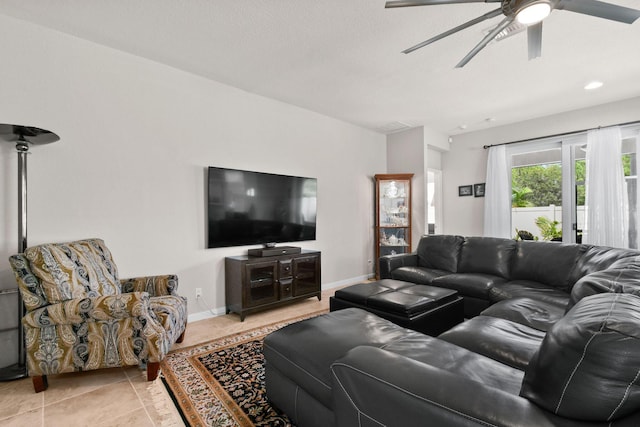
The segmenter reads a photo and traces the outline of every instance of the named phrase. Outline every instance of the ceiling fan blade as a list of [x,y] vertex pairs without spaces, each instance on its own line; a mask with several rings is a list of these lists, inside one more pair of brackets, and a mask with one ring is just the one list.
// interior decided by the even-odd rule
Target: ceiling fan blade
[[456,68],[461,68],[465,66],[472,58],[489,43],[494,39],[496,35],[502,31],[507,27],[515,20],[515,16],[507,16],[492,31],[484,37],[480,43],[473,48],[456,66]]
[[441,5],[446,4],[469,3],[498,3],[502,0],[416,0],[412,1],[406,0],[390,0],[385,3],[385,8],[409,7],[418,6]]
[[469,27],[486,20],[497,16],[502,14],[502,9],[497,9],[481,16],[454,28],[440,34],[430,39],[420,43],[405,50],[401,52],[407,54],[414,51],[446,37]]
[[561,0],[556,9],[562,9],[574,12],[593,16],[624,23],[631,24],[640,17],[640,10],[633,9],[596,0]]
[[534,25],[530,25],[527,29],[528,43],[528,56],[530,60],[541,57],[542,43],[542,22],[538,22],[540,23]]

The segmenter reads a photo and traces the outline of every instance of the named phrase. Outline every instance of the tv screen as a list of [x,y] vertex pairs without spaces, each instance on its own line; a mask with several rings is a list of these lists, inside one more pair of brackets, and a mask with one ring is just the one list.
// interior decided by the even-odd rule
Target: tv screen
[[316,227],[317,180],[313,178],[290,176],[215,167],[208,167],[208,248],[316,240]]

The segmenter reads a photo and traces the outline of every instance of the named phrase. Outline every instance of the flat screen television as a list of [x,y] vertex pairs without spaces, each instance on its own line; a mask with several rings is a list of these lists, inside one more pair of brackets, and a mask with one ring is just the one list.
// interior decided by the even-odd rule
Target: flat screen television
[[315,240],[316,236],[317,179],[313,178],[300,177],[215,167],[208,167],[208,248],[262,244],[268,247],[276,243]]

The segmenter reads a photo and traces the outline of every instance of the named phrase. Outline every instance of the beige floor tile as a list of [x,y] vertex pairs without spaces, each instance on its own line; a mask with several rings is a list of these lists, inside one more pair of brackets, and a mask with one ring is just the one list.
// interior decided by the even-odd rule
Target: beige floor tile
[[42,393],[35,394],[32,383],[30,378],[8,382],[0,383],[0,419],[4,419],[22,413],[36,409],[40,409],[43,407],[44,397]]
[[0,427],[38,427],[43,426],[43,409],[41,406],[40,408],[26,412],[20,414],[9,418],[4,419],[0,419]]
[[64,374],[48,376],[48,389],[42,393],[38,393],[44,395],[44,404],[48,405],[86,393],[90,392],[106,385],[126,381],[127,377],[122,368],[113,368],[82,372],[76,372]]
[[164,405],[154,405],[146,406],[145,409],[156,427],[181,427],[185,426],[181,416],[170,397],[166,394]]
[[90,392],[79,395],[72,398],[60,401],[44,407],[44,414],[47,426],[50,420],[57,420],[55,425],[68,426],[85,426],[94,425],[99,420],[109,421],[115,417],[139,409],[143,409],[142,405],[129,381],[122,381],[100,387]]
[[161,419],[163,416],[176,415],[180,419],[179,413],[175,410],[175,406],[160,377],[154,381],[149,382],[146,377],[146,373],[133,370],[125,370],[126,373],[132,386],[143,406],[149,410],[150,415],[158,415],[157,419]]
[[124,370],[132,386],[145,409],[154,426],[161,427],[180,427],[185,426],[181,416],[169,394],[161,379],[159,378],[151,382],[147,381],[146,372],[129,368]]
[[96,427],[155,427],[153,422],[144,408],[140,408],[130,412],[115,415],[111,418],[106,420],[96,420],[89,426]]

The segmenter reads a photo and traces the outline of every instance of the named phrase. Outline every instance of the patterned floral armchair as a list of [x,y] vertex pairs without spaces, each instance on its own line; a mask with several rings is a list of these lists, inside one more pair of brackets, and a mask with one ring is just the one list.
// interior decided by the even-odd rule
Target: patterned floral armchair
[[117,269],[110,252],[101,239],[89,239],[67,243],[45,244],[27,248],[24,253],[11,256],[9,260],[16,277],[26,310],[23,320],[27,365],[36,393],[47,389],[47,375],[133,365],[146,366],[148,380],[152,382],[157,376],[160,362],[173,344],[183,340],[187,319],[186,298],[177,295],[178,278],[174,275],[169,275],[119,279]]

